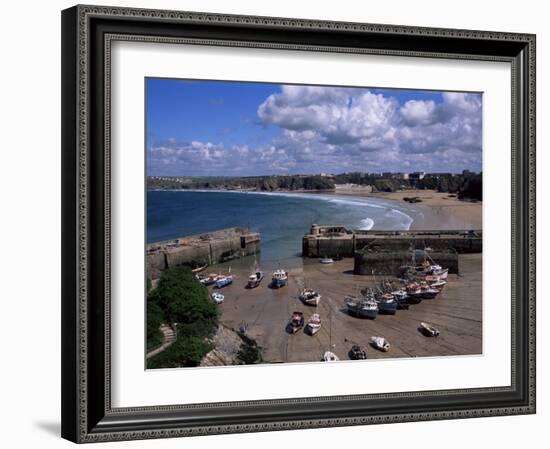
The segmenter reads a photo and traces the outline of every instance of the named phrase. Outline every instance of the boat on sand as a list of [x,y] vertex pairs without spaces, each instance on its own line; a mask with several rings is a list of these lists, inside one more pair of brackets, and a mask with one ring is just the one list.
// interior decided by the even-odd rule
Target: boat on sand
[[384,338],[380,336],[373,336],[370,338],[370,342],[373,347],[381,351],[385,352],[389,351],[389,350],[391,346],[389,342]]
[[316,334],[321,328],[321,319],[319,314],[315,313],[310,317],[306,326],[305,331],[308,334],[312,336]]
[[321,295],[317,292],[310,288],[306,288],[301,291],[299,298],[304,304],[311,305],[317,306],[320,303]]
[[420,329],[423,334],[430,337],[436,337],[440,335],[440,331],[438,329],[431,325],[425,322],[421,322],[420,325]]

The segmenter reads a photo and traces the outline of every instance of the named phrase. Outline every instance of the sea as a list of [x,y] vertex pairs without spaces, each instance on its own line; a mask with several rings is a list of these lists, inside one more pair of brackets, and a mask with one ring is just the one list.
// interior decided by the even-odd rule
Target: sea
[[355,197],[335,194],[313,193],[260,192],[176,190],[149,190],[147,194],[147,243],[173,239],[184,236],[205,233],[230,227],[247,227],[261,233],[261,262],[281,262],[299,257],[301,253],[302,238],[314,223],[322,225],[341,225],[353,229],[370,230],[408,230],[415,221],[423,219],[424,213],[421,208],[405,203],[377,198]]

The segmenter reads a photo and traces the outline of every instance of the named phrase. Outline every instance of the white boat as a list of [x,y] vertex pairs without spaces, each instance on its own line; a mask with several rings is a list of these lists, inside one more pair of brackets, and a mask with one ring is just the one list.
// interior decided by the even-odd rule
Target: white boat
[[216,304],[220,304],[224,302],[224,295],[220,293],[216,292],[215,292],[211,295],[213,300]]
[[287,285],[288,281],[288,273],[282,269],[278,268],[280,269],[275,270],[272,276],[272,287],[275,288],[279,288],[284,286]]
[[386,352],[390,349],[391,346],[389,342],[384,338],[380,336],[373,336],[370,338],[370,342],[372,346],[381,351]]
[[402,301],[406,300],[407,298],[407,293],[405,289],[401,288],[396,290],[391,291],[391,293],[397,300]]
[[208,286],[214,284],[220,277],[221,276],[215,273],[212,273],[207,276],[200,275],[196,275],[200,283],[206,286]]
[[330,351],[326,351],[323,356],[323,361],[328,362],[339,361],[340,359],[334,353]]
[[440,277],[441,276],[435,275],[427,275],[425,278],[426,283],[431,287],[434,288],[441,290],[447,283],[448,282]]
[[314,335],[321,329],[321,319],[319,314],[315,313],[309,319],[305,329],[306,333],[313,336]]
[[334,263],[334,259],[324,257],[326,258],[322,258],[318,261],[322,264],[330,264]]
[[303,302],[308,305],[313,305],[317,306],[319,304],[321,297],[321,295],[317,292],[312,289],[308,288],[304,288],[306,289],[303,289],[299,296],[299,299]]
[[438,329],[431,325],[425,322],[421,322],[420,325],[423,334],[427,336],[435,337],[439,336],[440,332]]
[[250,275],[248,279],[247,287],[250,289],[257,288],[255,287],[259,286],[265,274],[261,271],[257,270],[257,271]]
[[416,267],[416,271],[420,271],[427,275],[437,276],[442,280],[446,280],[448,276],[448,268],[444,269],[438,264],[425,260],[420,266]]

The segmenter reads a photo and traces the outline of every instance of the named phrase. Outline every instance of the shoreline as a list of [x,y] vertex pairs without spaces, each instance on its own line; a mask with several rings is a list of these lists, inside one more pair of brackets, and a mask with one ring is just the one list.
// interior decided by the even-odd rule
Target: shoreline
[[[305,195],[313,197],[319,195],[338,196],[362,199],[375,199],[387,201],[393,203],[401,209],[405,209],[412,220],[408,230],[459,230],[482,229],[482,202],[470,202],[461,200],[449,193],[430,190],[422,190],[410,189],[393,192],[372,192],[369,186],[361,186],[337,185],[335,190],[291,190],[259,191],[251,189],[147,189],[147,191],[196,192],[209,192],[288,196],[297,195]],[[419,197],[421,202],[411,204],[404,201],[405,197]]]
[[401,202],[404,203],[404,197],[417,197],[422,201],[413,205],[417,208],[430,211],[431,217],[427,217],[423,227],[418,227],[419,223],[414,220],[410,230],[431,229],[436,230],[449,229],[448,224],[460,225],[458,229],[482,229],[482,212],[483,206],[482,202],[472,202],[461,200],[451,194],[444,192],[439,192],[432,190],[415,190],[411,189],[392,192],[385,192],[359,193],[355,190],[351,193],[347,193],[345,189],[337,189],[338,194],[360,197],[369,197]]

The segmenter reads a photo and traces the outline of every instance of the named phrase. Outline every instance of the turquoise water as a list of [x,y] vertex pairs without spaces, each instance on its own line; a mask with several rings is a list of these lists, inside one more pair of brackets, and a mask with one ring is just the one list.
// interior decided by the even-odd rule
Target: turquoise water
[[361,198],[328,194],[239,192],[223,191],[147,191],[147,239],[148,243],[208,232],[230,227],[245,226],[261,233],[262,243],[261,261],[281,261],[297,257],[301,254],[301,240],[312,224],[341,225],[354,229],[407,230],[421,213],[415,208],[407,204],[373,198]]

